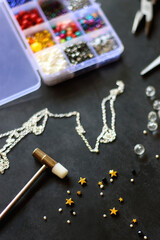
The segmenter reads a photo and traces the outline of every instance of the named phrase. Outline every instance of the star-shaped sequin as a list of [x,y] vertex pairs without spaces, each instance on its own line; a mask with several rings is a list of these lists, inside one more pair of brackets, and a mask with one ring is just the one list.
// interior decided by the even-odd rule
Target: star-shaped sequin
[[120,197],[119,200],[119,202],[123,203],[122,202],[124,201],[122,197]]
[[115,207],[112,209],[110,209],[110,215],[117,215],[118,210],[115,209]]
[[133,219],[132,221],[133,223],[137,223],[137,219]]
[[87,183],[86,178],[84,178],[80,177],[80,180],[77,182],[80,183],[82,185]]
[[111,177],[117,177],[117,171],[111,170],[110,169],[109,173]]
[[66,199],[66,205],[67,205],[71,206],[74,202],[71,197],[70,199]]

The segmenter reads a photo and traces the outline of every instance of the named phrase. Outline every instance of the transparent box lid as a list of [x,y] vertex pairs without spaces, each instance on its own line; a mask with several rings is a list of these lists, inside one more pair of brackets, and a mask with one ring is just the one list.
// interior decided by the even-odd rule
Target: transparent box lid
[[27,54],[27,50],[23,44],[19,36],[13,23],[10,18],[6,7],[4,3],[0,0],[0,106],[15,99],[34,91],[40,87],[41,82],[40,77],[29,57],[29,54]]

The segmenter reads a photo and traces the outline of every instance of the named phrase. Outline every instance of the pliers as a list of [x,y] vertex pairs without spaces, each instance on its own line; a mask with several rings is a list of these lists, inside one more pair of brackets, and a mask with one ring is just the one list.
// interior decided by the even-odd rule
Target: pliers
[[140,0],[140,10],[138,10],[135,16],[135,17],[132,28],[132,33],[135,34],[135,32],[136,32],[139,25],[143,18],[144,16],[145,18],[146,23],[145,26],[145,32],[146,36],[148,36],[150,32],[152,22],[153,18],[153,5],[156,4],[157,0]]

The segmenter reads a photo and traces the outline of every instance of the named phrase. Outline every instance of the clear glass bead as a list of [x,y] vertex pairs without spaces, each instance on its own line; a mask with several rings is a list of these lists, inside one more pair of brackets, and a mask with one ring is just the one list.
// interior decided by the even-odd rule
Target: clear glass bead
[[152,111],[150,112],[149,112],[148,116],[148,120],[151,122],[155,122],[157,120],[157,116],[156,112]]
[[145,150],[144,146],[141,144],[137,144],[136,146],[135,144],[134,150],[135,154],[139,155],[139,156],[144,154]]
[[149,122],[147,126],[148,130],[154,132],[152,131],[156,131],[158,128],[158,124],[155,122]]
[[151,97],[155,96],[156,91],[154,87],[153,86],[149,86],[147,87],[145,93],[146,91],[146,96]]
[[156,110],[160,110],[160,100],[158,99],[154,101],[153,104],[153,109]]

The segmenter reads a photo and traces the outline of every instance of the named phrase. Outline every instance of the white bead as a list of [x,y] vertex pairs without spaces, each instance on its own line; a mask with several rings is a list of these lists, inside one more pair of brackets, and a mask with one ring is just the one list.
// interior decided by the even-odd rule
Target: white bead
[[69,220],[67,220],[67,223],[70,224],[72,222]]
[[151,122],[155,122],[157,119],[157,115],[155,111],[150,111],[152,112],[149,112],[148,116],[148,120]]
[[155,156],[157,160],[158,158],[159,160],[159,155],[158,154]]
[[72,213],[75,217],[76,216],[76,212],[75,211]]
[[103,217],[106,218],[108,216],[105,214],[103,214]]
[[152,86],[148,86],[146,89],[146,95],[149,97],[153,97],[154,96],[156,92],[154,87]]
[[104,185],[100,185],[100,188],[103,189],[104,187]]
[[104,195],[103,192],[100,192],[100,196],[103,196]]
[[47,220],[47,217],[45,216],[42,218],[45,220]]
[[112,177],[110,180],[111,184],[113,181]]
[[149,122],[147,126],[147,127],[149,130],[149,131],[153,132],[157,130],[158,128],[158,124],[155,122]]
[[64,210],[61,208],[59,208],[58,211],[61,212]]
[[133,184],[134,180],[135,179],[130,179],[130,183],[131,181]]
[[70,190],[67,190],[67,194],[70,194]]
[[130,224],[130,228],[133,228],[133,224]]
[[144,239],[147,240],[149,238],[146,236],[144,236]]
[[143,130],[143,134],[146,135],[147,135],[147,131],[145,130]]
[[156,110],[160,110],[160,100],[158,99],[154,101],[153,104],[153,109]]

